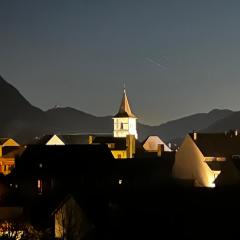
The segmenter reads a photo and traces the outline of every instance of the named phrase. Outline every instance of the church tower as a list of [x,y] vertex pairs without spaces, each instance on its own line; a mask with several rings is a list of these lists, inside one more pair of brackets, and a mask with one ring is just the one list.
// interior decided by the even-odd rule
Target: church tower
[[114,137],[118,138],[119,137],[125,137],[128,135],[134,135],[136,139],[138,138],[136,121],[137,119],[137,117],[132,113],[128,100],[125,88],[124,87],[124,91],[122,100],[119,111],[118,112],[113,118],[114,122],[114,132],[113,130]]

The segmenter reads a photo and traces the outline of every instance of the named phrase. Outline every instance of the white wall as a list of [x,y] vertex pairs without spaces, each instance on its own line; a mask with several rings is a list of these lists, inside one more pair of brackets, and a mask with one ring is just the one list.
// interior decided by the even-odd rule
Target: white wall
[[[128,135],[135,135],[136,140],[138,137],[136,126],[136,118],[129,118],[125,117],[127,118],[113,118],[114,122],[114,137],[126,137]],[[122,127],[123,124],[123,129]]]

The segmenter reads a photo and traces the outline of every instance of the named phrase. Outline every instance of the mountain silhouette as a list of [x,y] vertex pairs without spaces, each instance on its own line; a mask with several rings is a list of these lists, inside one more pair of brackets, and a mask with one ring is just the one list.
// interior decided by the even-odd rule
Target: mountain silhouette
[[[29,143],[34,137],[46,134],[51,134],[55,133],[60,134],[83,133],[112,133],[113,127],[113,123],[112,116],[98,117],[70,107],[63,108],[57,107],[44,111],[34,106],[22,96],[18,90],[8,83],[0,76],[0,100],[2,104],[0,122],[1,126],[0,131],[0,137],[13,137],[21,143]],[[138,129],[139,139],[142,140],[150,135],[159,135],[164,141],[168,142],[174,139],[181,139],[184,135],[193,130],[211,129],[222,129],[225,127],[231,128],[234,126],[239,126],[240,121],[235,121],[234,115],[240,119],[240,112],[235,112],[226,109],[224,110],[216,109],[207,113],[199,113],[175,120],[167,122],[158,126],[149,126],[145,124],[138,123]]]
[[41,122],[43,122],[45,118],[44,112],[38,108],[33,106],[22,96],[18,90],[8,83],[0,76],[0,93],[1,111],[1,115],[0,122],[1,126],[0,131],[0,137],[9,137],[22,138],[23,134],[27,139],[29,134],[32,136],[31,131],[35,132],[35,129],[40,129],[42,126]]
[[223,132],[231,130],[239,130],[240,128],[240,112],[238,111],[239,112],[234,112],[225,118],[221,119],[220,119],[209,126],[206,128],[202,130],[205,132]]
[[112,131],[112,117],[108,116],[104,117],[97,117],[87,113],[75,109],[73,108],[68,107],[64,108],[54,108],[47,111],[45,113],[47,117],[49,126],[49,131],[52,131],[52,133],[66,134],[67,133],[111,133]]
[[171,121],[165,123],[158,126],[148,128],[145,133],[157,134],[159,135],[167,142],[171,141],[175,139],[178,139],[177,143],[188,133],[194,131],[192,130],[199,131],[206,128],[216,122],[227,117],[232,115],[233,111],[225,109],[221,110],[222,109],[215,109],[207,113],[199,113],[188,116]]

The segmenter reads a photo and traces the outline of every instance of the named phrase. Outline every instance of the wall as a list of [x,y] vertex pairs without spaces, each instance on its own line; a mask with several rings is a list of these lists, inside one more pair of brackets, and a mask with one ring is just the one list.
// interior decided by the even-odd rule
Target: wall
[[119,159],[119,155],[121,155],[121,159],[127,158],[127,151],[125,150],[112,150],[111,152],[115,159]]
[[[114,137],[125,137],[130,134],[133,135],[135,135],[136,140],[138,137],[136,129],[136,119],[134,118],[114,118]],[[121,128],[121,126],[123,123],[123,128]]]
[[74,199],[74,198],[71,197],[56,211],[55,216],[55,238],[64,239],[82,239],[85,235],[91,228],[91,226],[82,210],[79,206]]

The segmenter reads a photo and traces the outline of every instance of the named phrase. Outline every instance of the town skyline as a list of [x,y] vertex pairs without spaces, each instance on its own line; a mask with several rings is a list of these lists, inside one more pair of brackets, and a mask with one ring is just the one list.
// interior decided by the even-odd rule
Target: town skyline
[[199,112],[208,112],[215,108],[239,111],[239,99],[238,95],[240,71],[238,65],[240,54],[238,45],[240,34],[238,26],[239,18],[238,10],[240,5],[237,1],[203,1],[199,3],[188,1],[112,1],[53,1],[3,1],[1,2],[0,45],[0,74],[19,90],[34,105],[44,110],[51,108],[56,105],[67,106],[98,116],[113,115],[118,107],[118,102],[125,82],[132,107],[143,123],[151,125],[156,125],[191,114]]

